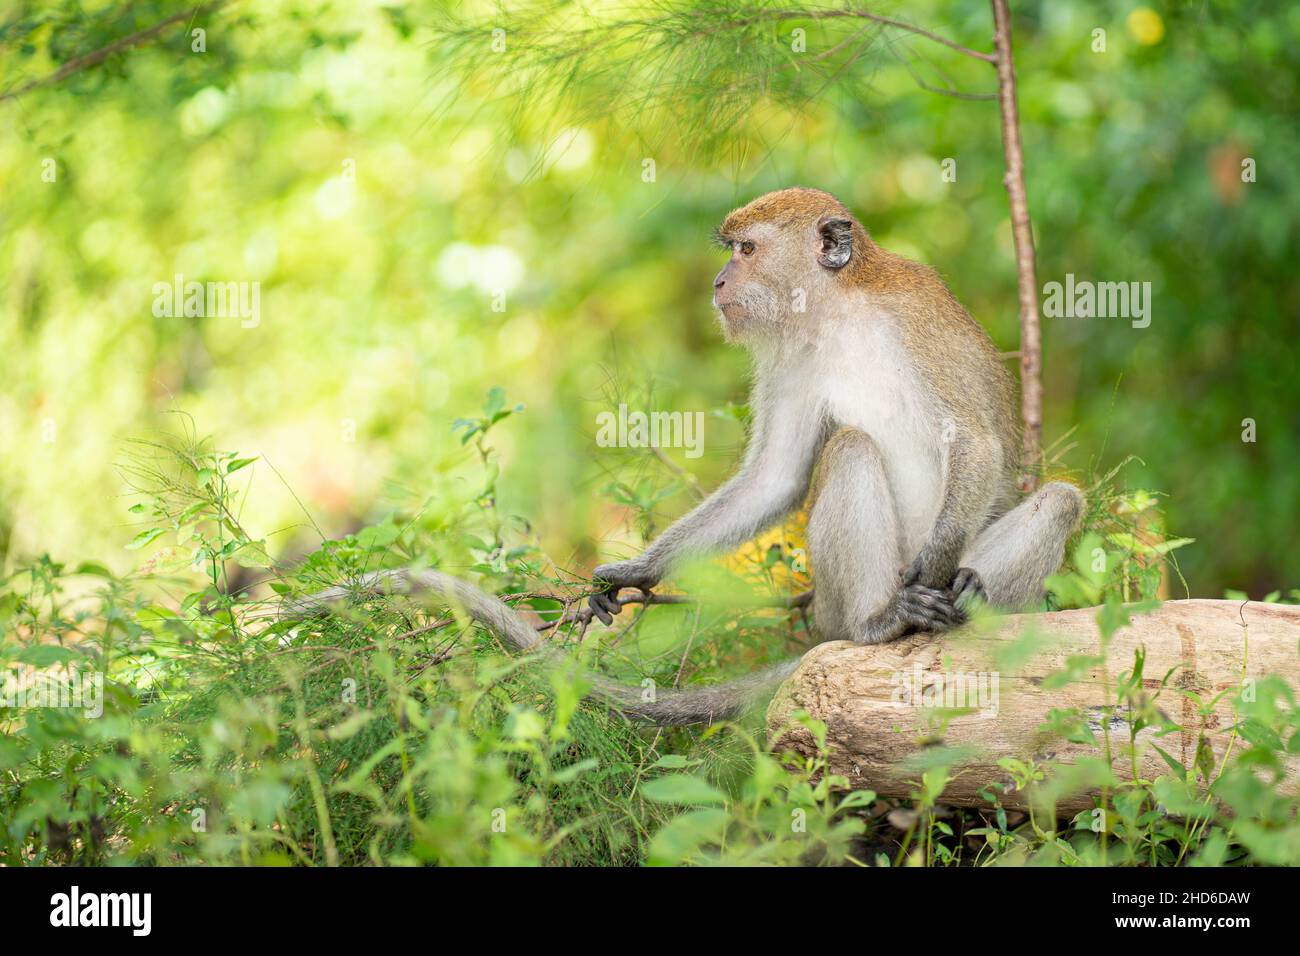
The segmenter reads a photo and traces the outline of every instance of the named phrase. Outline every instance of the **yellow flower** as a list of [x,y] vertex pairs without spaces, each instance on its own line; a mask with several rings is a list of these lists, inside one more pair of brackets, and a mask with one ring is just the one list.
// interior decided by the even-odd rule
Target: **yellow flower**
[[[769,576],[779,592],[793,595],[812,586],[805,540],[806,514],[800,511],[782,523],[769,530],[727,557],[723,563],[732,570],[744,576],[752,576],[756,580]],[[782,558],[792,559],[793,567],[784,559],[769,565],[766,559],[773,546],[779,547]]]

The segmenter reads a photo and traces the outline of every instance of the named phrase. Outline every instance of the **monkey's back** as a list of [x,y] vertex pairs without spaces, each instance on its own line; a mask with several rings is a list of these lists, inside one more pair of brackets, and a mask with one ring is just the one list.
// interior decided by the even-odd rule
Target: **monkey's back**
[[901,336],[920,373],[947,408],[958,428],[972,429],[982,440],[975,447],[996,449],[995,471],[1002,485],[995,513],[1013,504],[1020,446],[1019,419],[1015,412],[1015,387],[1013,378],[989,334],[958,301],[934,269],[877,247],[877,255],[871,265],[872,278],[866,283],[868,294],[898,317]]

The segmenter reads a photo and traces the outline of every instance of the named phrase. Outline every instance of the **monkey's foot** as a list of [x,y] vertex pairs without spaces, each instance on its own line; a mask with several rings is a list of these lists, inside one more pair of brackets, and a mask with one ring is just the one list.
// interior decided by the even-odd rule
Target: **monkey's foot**
[[967,622],[966,614],[957,606],[951,591],[928,588],[918,584],[903,587],[897,599],[897,610],[900,620],[911,630],[921,630],[935,632],[951,629]]
[[966,567],[958,570],[951,587],[951,591],[954,596],[954,603],[962,610],[968,607],[972,601],[978,601],[985,604],[989,604],[989,597],[981,578],[976,570]]

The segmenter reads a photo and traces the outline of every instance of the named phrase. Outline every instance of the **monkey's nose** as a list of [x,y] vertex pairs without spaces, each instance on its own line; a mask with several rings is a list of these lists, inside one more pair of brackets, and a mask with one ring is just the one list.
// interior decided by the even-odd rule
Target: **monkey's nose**
[[720,276],[715,278],[713,285],[715,289],[719,289],[723,287],[726,281]]

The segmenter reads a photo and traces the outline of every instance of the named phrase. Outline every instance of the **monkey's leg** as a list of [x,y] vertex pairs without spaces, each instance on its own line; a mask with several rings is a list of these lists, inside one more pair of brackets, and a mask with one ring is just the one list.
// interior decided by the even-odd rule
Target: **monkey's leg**
[[815,580],[814,610],[817,629],[823,639],[873,644],[893,640],[912,630],[941,630],[959,623],[962,617],[949,594],[917,585],[902,589],[899,571],[902,560],[901,528],[879,448],[862,430],[842,428],[827,442],[820,460],[820,473],[808,522],[807,536]]
[[[1045,579],[1061,567],[1065,543],[1078,525],[1084,510],[1084,496],[1076,486],[1062,482],[1050,482],[983,530],[975,539],[963,557],[953,591],[978,593],[982,582],[984,599],[994,607],[1012,611],[1024,609],[1042,600]],[[972,569],[978,577],[967,574]]]

